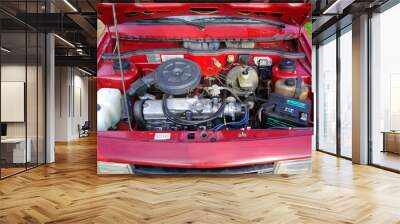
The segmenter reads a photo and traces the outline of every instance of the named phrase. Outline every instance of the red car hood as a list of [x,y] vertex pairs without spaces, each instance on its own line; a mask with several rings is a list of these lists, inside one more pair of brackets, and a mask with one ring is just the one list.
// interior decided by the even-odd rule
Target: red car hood
[[[129,21],[134,21],[155,18],[160,18],[170,16],[195,15],[209,15],[232,16],[238,16],[259,19],[267,19],[294,25],[301,25],[310,20],[311,14],[311,4],[307,3],[274,3],[270,4],[260,3],[206,3],[144,3],[140,4],[124,3],[115,4],[118,23],[123,23]],[[112,7],[112,3],[101,3],[97,5],[99,14],[98,16],[105,25],[113,25]]]

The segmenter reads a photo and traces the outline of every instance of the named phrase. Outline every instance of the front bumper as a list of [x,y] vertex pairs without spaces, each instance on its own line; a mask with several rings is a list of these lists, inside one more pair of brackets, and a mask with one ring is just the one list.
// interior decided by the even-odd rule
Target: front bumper
[[[311,157],[311,143],[312,131],[305,131],[292,132],[292,134],[277,132],[273,135],[265,136],[262,138],[251,138],[258,135],[254,132],[246,132],[248,138],[244,139],[227,140],[226,134],[224,140],[213,142],[183,142],[177,137],[176,141],[169,141],[159,142],[146,139],[152,133],[127,133],[105,132],[98,134],[98,147],[97,151],[98,169],[98,173],[153,173],[157,174],[170,173],[181,173],[192,174],[203,173],[206,171],[218,171],[217,173],[254,173],[261,172],[266,173],[277,172],[284,169],[286,173],[296,173],[295,170],[302,170],[309,166]],[[298,167],[285,165],[284,161],[304,161],[296,163]],[[267,169],[262,166],[274,166]]]

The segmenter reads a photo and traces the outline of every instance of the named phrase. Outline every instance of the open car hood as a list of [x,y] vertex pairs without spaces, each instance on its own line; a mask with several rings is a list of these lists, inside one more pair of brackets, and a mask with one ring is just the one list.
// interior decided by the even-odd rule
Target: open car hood
[[[208,15],[231,16],[236,16],[260,19],[267,19],[294,25],[301,25],[310,20],[311,14],[311,4],[307,3],[272,3],[268,4],[262,3],[223,3],[225,4],[217,3],[145,3],[140,4],[124,3],[119,3],[115,5],[118,23],[123,23],[129,21],[136,21],[146,19],[153,19],[171,16],[194,15]],[[105,25],[113,25],[112,4],[110,3],[101,3],[97,5],[99,14],[97,15]]]

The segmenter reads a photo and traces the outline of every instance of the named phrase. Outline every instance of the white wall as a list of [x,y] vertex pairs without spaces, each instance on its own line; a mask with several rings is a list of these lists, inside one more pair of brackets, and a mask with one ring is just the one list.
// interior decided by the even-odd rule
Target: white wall
[[[25,64],[21,65],[22,64],[3,64],[1,67],[1,82],[26,82],[25,77],[26,79],[26,68],[29,75],[28,77],[29,85],[36,86],[36,80],[31,80],[30,77],[31,73],[36,75],[36,66],[29,66],[25,67]],[[8,137],[25,137],[25,130],[26,122],[7,122],[7,133]],[[32,108],[27,112],[31,112],[34,106],[35,112],[37,106],[36,97],[36,88],[27,88],[27,106]],[[37,117],[36,113],[28,113],[28,122],[34,121],[34,124],[28,123],[28,129],[31,127],[36,131],[36,123]],[[3,110],[7,110],[7,108],[0,108]],[[29,134],[32,133],[28,131],[28,138]]]
[[69,115],[68,110],[69,106],[68,102],[69,98],[68,94],[69,90],[68,90],[70,82],[68,74],[69,68],[65,67],[56,67],[55,70],[55,128],[55,141],[68,141],[68,117]]
[[88,121],[88,78],[83,76],[82,77],[82,73],[76,74],[77,69],[76,71],[75,69],[74,82],[73,81],[74,89],[74,93],[73,91],[74,96],[72,96],[74,100],[73,116],[72,123],[71,128],[72,126],[72,136],[77,137],[79,135],[77,126],[79,125],[77,124],[83,125],[85,121]]
[[[25,73],[26,75],[25,67],[25,63],[24,65],[14,64],[7,64],[1,66],[1,81],[16,81],[25,82]],[[25,122],[10,122],[12,123],[7,123],[7,136],[10,137],[25,137]],[[1,108],[1,110],[6,110],[6,108]]]
[[55,117],[56,121],[55,124],[56,126],[55,141],[69,141],[79,138],[78,125],[83,125],[88,119],[88,78],[82,75],[85,75],[75,68],[69,67],[56,67],[56,76],[55,107]]

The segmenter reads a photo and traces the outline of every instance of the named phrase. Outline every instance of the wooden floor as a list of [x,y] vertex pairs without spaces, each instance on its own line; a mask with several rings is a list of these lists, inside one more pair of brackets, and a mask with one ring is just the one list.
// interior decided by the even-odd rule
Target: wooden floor
[[23,168],[1,168],[1,175],[2,179],[4,177],[10,176],[17,173],[22,172],[26,170],[24,166]]
[[375,223],[400,223],[400,175],[372,167],[353,165],[348,161],[321,153],[315,153],[312,176],[272,176],[198,177],[177,177],[153,176],[149,177],[125,176],[96,176],[96,140],[92,137],[81,141],[57,145],[57,163],[40,167],[0,181],[0,223],[178,223]]

